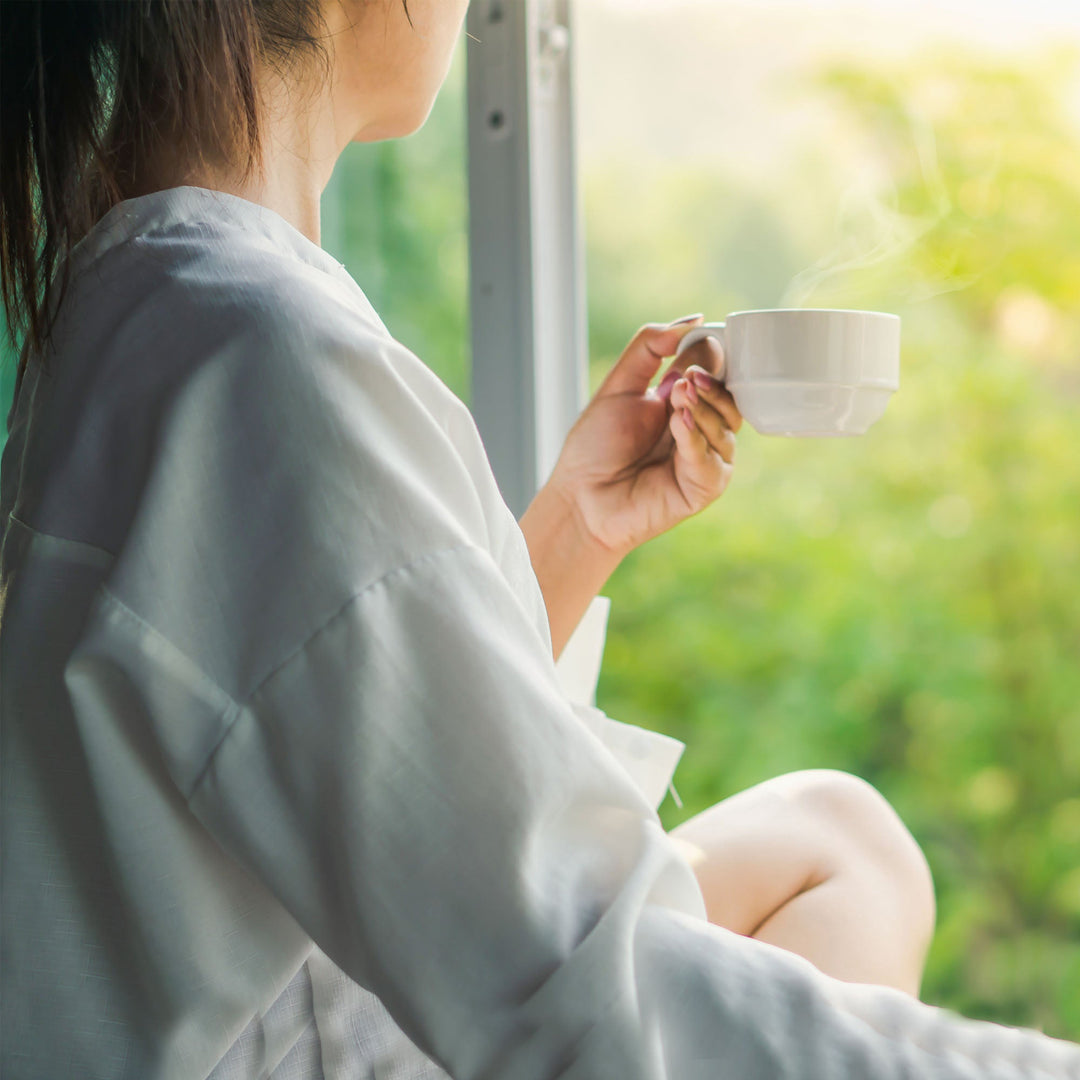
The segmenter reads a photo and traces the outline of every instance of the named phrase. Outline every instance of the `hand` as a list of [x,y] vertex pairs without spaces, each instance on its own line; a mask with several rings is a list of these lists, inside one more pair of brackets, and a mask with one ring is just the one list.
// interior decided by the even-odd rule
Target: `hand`
[[686,332],[702,323],[701,315],[665,326],[650,323],[639,330],[570,431],[549,482],[571,503],[585,530],[599,545],[620,556],[705,508],[724,492],[732,476],[736,434],[743,421],[733,399],[715,376],[722,368],[723,354],[712,337],[689,348],[673,363],[658,387],[648,388],[664,357],[673,355]]

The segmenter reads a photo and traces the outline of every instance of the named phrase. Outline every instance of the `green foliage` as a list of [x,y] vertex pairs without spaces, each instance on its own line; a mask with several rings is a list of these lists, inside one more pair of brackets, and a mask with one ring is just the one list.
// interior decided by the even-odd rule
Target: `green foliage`
[[[851,67],[829,71],[814,88],[848,123],[889,179],[875,212],[841,223],[841,250],[801,280],[806,306],[856,306],[898,311],[904,318],[902,385],[883,421],[860,441],[777,441],[744,433],[734,483],[720,504],[627,558],[605,590],[614,600],[599,701],[613,716],[673,734],[689,744],[676,781],[685,808],[664,807],[668,826],[759,780],[790,770],[822,766],[846,769],[873,781],[892,801],[928,853],[939,891],[939,928],[924,989],[927,999],[976,1015],[1080,1038],[1080,457],[1080,168],[1080,139],[1057,107],[1070,66],[1061,58],[1024,72],[972,59],[938,56],[884,74]],[[652,268],[681,243],[669,228],[621,230],[596,186],[587,205],[593,304],[613,287],[595,278],[610,267]],[[799,237],[775,238],[790,190],[725,192],[716,245],[722,253],[733,222],[762,218],[762,199],[777,199],[762,258],[786,267]],[[739,291],[741,264],[712,275],[699,263],[690,270],[711,319],[738,307],[780,302],[781,290],[764,296],[759,269]],[[695,307],[662,293],[659,306],[639,284],[630,321],[608,310],[595,313],[596,339],[613,355],[633,323]],[[723,179],[687,182],[684,200],[665,185],[657,204],[682,208],[715,202]],[[841,196],[829,174],[808,166],[787,183],[812,184],[823,207]]]
[[426,126],[405,140],[350,145],[340,158],[323,200],[323,246],[346,265],[394,336],[421,357],[463,401],[469,401],[467,217],[468,202],[465,158],[464,45],[457,50],[449,75]]
[[[905,318],[902,386],[881,423],[859,441],[783,441],[742,434],[735,482],[719,504],[630,556],[607,585],[614,604],[598,700],[613,716],[670,733],[689,744],[676,780],[685,807],[662,809],[668,826],[757,781],[791,770],[821,766],[847,769],[874,782],[896,806],[928,853],[939,891],[939,927],[924,988],[927,999],[972,1014],[1080,1039],[1080,387],[1080,138],[1059,105],[1074,62],[1065,53],[1022,67],[938,54],[889,71],[837,66],[804,91],[825,103],[884,178],[874,200],[845,200],[844,173],[819,156],[751,188],[724,174],[614,159],[585,176],[594,386],[640,322],[792,302],[896,310]],[[342,159],[324,204],[325,245],[348,266],[390,328],[466,399],[468,387],[463,65],[459,56],[432,120],[419,135],[399,143],[352,147]],[[835,231],[826,208],[839,206]]]
[[5,330],[3,319],[0,315],[0,332],[3,336],[0,340],[0,451],[6,442],[8,413],[12,401],[17,370],[17,364],[18,358],[12,347]]

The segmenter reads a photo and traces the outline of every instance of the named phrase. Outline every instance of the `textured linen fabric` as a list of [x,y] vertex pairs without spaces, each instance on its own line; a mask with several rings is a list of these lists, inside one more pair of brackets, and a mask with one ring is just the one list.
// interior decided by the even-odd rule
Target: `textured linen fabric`
[[32,367],[19,390],[2,467],[0,674],[0,1071],[7,1080],[376,1077],[520,1080],[575,1076],[619,1080],[1080,1077],[1080,1049],[1033,1034],[961,1020],[889,990],[840,984],[795,956],[708,925],[695,876],[661,827],[654,808],[680,747],[618,726],[588,702],[588,678],[555,669],[545,610],[521,532],[498,492],[470,413],[417,358],[393,340],[345,270],[277,215],[233,195],[179,187],[119,204],[78,247],[47,373]]

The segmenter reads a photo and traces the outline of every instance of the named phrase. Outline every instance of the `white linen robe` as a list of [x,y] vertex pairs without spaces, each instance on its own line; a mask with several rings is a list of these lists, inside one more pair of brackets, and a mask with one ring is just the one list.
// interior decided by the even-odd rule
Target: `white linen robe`
[[521,531],[500,496],[468,409],[387,331],[345,269],[276,214],[237,197],[188,186],[117,205],[78,247],[46,370],[32,367],[19,390],[3,460],[0,655],[0,1071],[7,1080],[455,1076],[458,1080],[870,1078],[1080,1077],[1080,1050],[1036,1035],[963,1021],[892,991],[838,983],[795,956],[708,925],[694,874],[661,828],[655,809],[682,746],[611,722],[586,702],[589,680],[555,668],[546,614]]

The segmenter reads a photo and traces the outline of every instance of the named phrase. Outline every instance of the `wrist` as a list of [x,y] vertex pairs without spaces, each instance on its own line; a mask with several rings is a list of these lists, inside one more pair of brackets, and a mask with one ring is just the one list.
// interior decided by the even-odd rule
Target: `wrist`
[[524,531],[528,530],[544,541],[555,541],[560,549],[571,553],[585,565],[597,568],[608,568],[608,574],[614,570],[628,552],[619,550],[606,543],[590,528],[588,520],[571,488],[551,478],[538,492],[523,515],[519,523]]
[[596,539],[587,527],[575,500],[560,486],[549,481],[537,494],[519,522],[529,550],[531,561],[547,607],[554,654],[557,658],[590,603],[621,561],[622,554],[611,550]]

